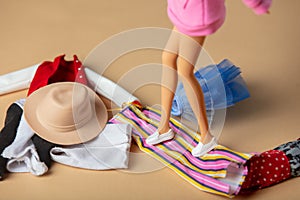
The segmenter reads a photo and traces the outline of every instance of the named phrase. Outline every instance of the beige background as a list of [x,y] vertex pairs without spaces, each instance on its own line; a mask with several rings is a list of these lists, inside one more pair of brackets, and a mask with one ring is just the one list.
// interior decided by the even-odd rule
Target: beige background
[[[219,143],[241,152],[260,151],[267,150],[279,144],[299,137],[300,124],[299,117],[300,109],[299,76],[300,68],[299,51],[300,19],[299,15],[300,1],[296,0],[274,1],[270,15],[262,16],[257,16],[244,6],[241,1],[230,0],[226,2],[227,8],[227,19],[222,28],[215,34],[209,37],[205,44],[205,48],[215,62],[219,62],[224,58],[228,58],[241,67],[252,96],[248,99],[228,110],[225,125]],[[65,53],[69,59],[76,53],[82,61],[96,45],[113,35],[132,28],[151,27],[172,28],[166,14],[166,0],[130,0],[126,1],[116,0],[53,0],[49,1],[43,0],[0,0],[0,74],[8,73],[45,60],[51,60],[59,54]],[[40,177],[35,177],[30,174],[10,174],[6,180],[0,183],[0,199],[139,199],[222,199],[224,198],[200,191],[182,179],[172,171],[166,168],[146,173],[131,173],[123,171],[95,171],[83,170],[55,164],[47,175]],[[299,189],[300,179],[296,178],[257,192],[249,196],[240,196],[235,199],[299,199]],[[130,54],[119,59],[105,72],[106,76],[116,81],[125,73],[135,66],[145,63],[154,62],[159,63],[160,58],[157,52],[149,51],[149,54]],[[146,86],[134,92],[145,104],[152,105],[159,103],[159,86]],[[11,103],[20,98],[25,97],[26,91],[22,91],[11,94],[0,96],[0,119],[2,128],[6,110]],[[139,158],[132,159],[131,168],[147,166],[149,161],[154,167],[155,161],[150,162],[144,154]]]

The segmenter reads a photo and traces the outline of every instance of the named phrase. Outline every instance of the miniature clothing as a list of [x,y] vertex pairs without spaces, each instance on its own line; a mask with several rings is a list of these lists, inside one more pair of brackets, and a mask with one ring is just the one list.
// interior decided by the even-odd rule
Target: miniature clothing
[[[225,20],[226,12],[225,4],[225,0],[168,0],[168,6],[167,10],[169,18],[176,28],[182,33],[191,36],[204,36],[212,34],[218,30],[221,27]],[[249,7],[254,10],[255,14],[262,14],[266,13],[271,5],[272,0],[243,0],[244,3]]]
[[176,28],[181,32],[187,35],[192,36],[203,36],[212,34],[218,30],[224,22],[226,13],[225,5],[224,4],[224,0],[168,0],[168,10],[167,10],[169,18]]
[[199,143],[198,133],[192,131],[178,121],[172,118],[170,120],[170,128],[176,133],[174,139],[157,145],[148,145],[145,141],[147,137],[155,132],[159,123],[160,117],[160,112],[150,107],[140,108],[135,104],[130,104],[112,118],[109,123],[119,124],[120,123],[130,124],[132,127],[133,138],[141,150],[163,163],[187,181],[201,190],[228,197],[232,197],[238,193],[241,185],[247,173],[247,168],[243,166],[253,155],[249,154],[237,152],[223,146],[219,145],[203,157],[195,157],[191,155],[191,149]]
[[134,96],[124,89],[123,88],[112,81],[98,74],[92,70],[88,68],[85,68],[85,72],[88,79],[89,84],[91,88],[95,90],[95,92],[105,97],[110,100],[118,106],[121,107],[124,103],[128,102],[141,101],[136,97]]
[[[28,125],[25,119],[23,114],[22,114],[17,131],[16,132],[14,140],[11,144],[4,149],[2,156],[8,159],[7,165],[6,167],[9,172],[30,172],[35,175],[39,176],[44,174],[48,171],[48,167],[45,163],[41,161],[35,147],[31,139],[33,137],[34,133]],[[24,99],[18,100],[18,104],[23,110],[24,103]]]
[[26,154],[18,154],[19,158],[14,158],[8,159],[8,161],[6,167],[9,172],[29,172],[37,176],[40,176],[44,174],[48,171],[48,169],[47,165],[39,160],[39,157],[35,149],[33,144],[24,149],[23,152]]
[[88,142],[81,144],[74,145],[61,147],[55,147],[51,149],[50,153],[53,160],[60,163],[67,165],[86,169],[99,170],[113,169],[128,168],[129,151],[131,142],[131,126],[127,124],[107,124],[102,132],[94,139]]
[[18,104],[14,103],[9,106],[9,107],[6,114],[5,121],[5,125],[2,129],[0,135],[0,180],[3,179],[6,171],[6,166],[8,159],[3,157],[2,154],[3,150],[13,142],[18,128],[22,113],[23,113],[22,109]]
[[[32,145],[31,138],[34,134],[34,133],[28,125],[24,117],[24,114],[22,114],[17,131],[16,136],[14,139],[13,143],[9,146],[5,148],[2,154],[4,156],[7,158],[11,158],[15,156],[25,149],[23,148]],[[18,103],[19,106],[23,109],[25,101],[24,100],[26,99],[22,99],[18,101],[23,103]]]
[[10,159],[7,164],[7,170],[10,172],[30,172],[35,175],[39,176],[44,174],[48,171],[48,167],[45,163],[41,161],[35,147],[31,139],[34,134],[29,126],[25,120],[24,115],[22,115],[21,119],[15,139],[12,144],[5,149],[2,153],[3,157]]
[[290,165],[291,171],[291,176],[294,177],[300,176],[300,137],[298,140],[292,141],[281,145],[275,148],[275,150],[279,150],[283,152],[286,156],[288,159]]
[[47,61],[44,62],[38,67],[32,80],[28,91],[28,96],[33,92],[41,87],[45,86],[52,83],[67,81],[72,82],[78,82],[87,85],[87,79],[84,70],[84,68],[81,63],[78,59],[76,55],[74,55],[74,60],[72,61],[67,61],[64,59],[65,55],[61,55],[61,56],[56,57],[53,62]]
[[[219,109],[223,109],[232,106],[241,101],[249,97],[250,95],[245,82],[242,77],[240,68],[235,66],[233,63],[226,59],[216,65],[210,65],[200,69],[194,74],[202,89],[204,95],[205,105],[207,112],[207,116],[209,123],[212,119],[214,114],[214,110]],[[191,108],[182,83],[179,83],[176,90],[174,98],[172,103],[171,114],[175,116],[180,116],[186,120],[198,122]]]
[[[63,82],[67,81],[72,82],[78,82],[87,86],[88,82],[85,74],[84,67],[75,54],[73,57],[73,61],[67,61],[64,59],[65,55],[61,55],[56,57],[53,62],[49,61],[43,62],[37,69],[29,87],[28,96],[33,92],[44,86],[54,83],[59,82]],[[31,143],[31,138],[34,137],[34,144],[36,151],[41,154],[41,158],[47,165],[49,167],[51,166],[52,162],[50,155],[50,149],[56,145],[40,137],[34,133],[30,138],[28,133],[28,138]],[[23,123],[27,125],[30,130],[31,130],[28,125],[25,119]],[[19,131],[23,131],[27,129],[25,129]],[[38,168],[41,169],[42,167]],[[23,146],[26,147],[26,145]]]
[[31,139],[35,147],[41,161],[46,164],[49,170],[52,164],[52,160],[50,155],[50,151],[53,147],[57,146],[57,145],[48,141],[47,141],[40,137],[36,134],[35,134]]
[[[30,172],[36,175],[41,175],[47,172],[51,164],[50,153],[49,154],[50,147],[54,147],[52,143],[42,139],[43,138],[36,137],[35,141],[37,143],[34,145],[31,139],[35,136],[34,132],[30,128],[25,119],[22,115],[19,127],[17,131],[16,137],[12,144],[5,149],[2,155],[10,159],[7,165],[7,169],[12,172]],[[44,62],[38,67],[30,84],[28,92],[28,96],[33,92],[38,89],[49,84],[57,82],[68,81],[77,81],[83,84],[87,84],[87,80],[81,63],[78,59],[76,55],[74,55],[74,61],[64,61],[64,54],[55,58],[53,62],[48,61]],[[46,161],[47,165],[38,157],[38,152],[42,153],[42,157]]]
[[258,15],[264,14],[267,13],[272,3],[272,0],[243,0],[244,4],[250,8]]
[[33,79],[35,72],[40,64],[37,64],[30,67],[25,68],[14,72],[3,75],[0,75],[0,95],[9,93],[17,91],[22,90],[29,87],[30,84],[32,79]]
[[285,154],[281,151],[277,150],[270,150],[254,156],[247,162],[248,171],[249,169],[248,174],[242,186],[242,192],[246,192],[264,188],[278,183],[283,181],[291,177],[290,169],[291,170],[288,160]]
[[[74,55],[74,61],[65,61],[63,56],[59,56],[52,62],[44,62],[38,69],[37,65],[4,75],[0,75],[0,95],[19,90],[28,88],[30,84],[29,93],[30,95],[35,90],[49,83],[52,83],[56,81],[78,81],[82,83],[86,83],[85,78],[87,76],[89,76],[89,83],[91,87],[95,87],[96,91],[111,100],[119,106],[121,106],[125,102],[139,100],[118,85],[102,76],[89,69],[80,67],[81,63]],[[50,150],[54,147],[53,143],[44,140],[35,134],[32,138],[31,138],[38,154],[39,154],[40,160],[46,164],[48,168],[51,166],[52,161],[50,155]],[[14,141],[15,135],[11,135],[11,142],[4,147],[4,148]],[[0,146],[8,142],[4,140],[0,141]],[[27,146],[23,146],[23,150],[28,149]],[[27,141],[30,140],[30,137],[26,137]],[[64,75],[66,75],[66,79],[64,79]],[[84,71],[87,75],[85,77]],[[62,74],[57,72],[63,72]],[[24,137],[24,141],[26,141]]]
[[[139,99],[128,92],[120,86],[108,79],[88,68],[85,67],[83,68],[87,78],[89,86],[93,89],[99,94],[102,95],[110,100],[118,106],[121,107],[123,103],[128,102],[139,101]],[[30,85],[39,65],[33,65],[33,66],[20,70],[3,75],[0,75],[0,95],[1,95],[16,91],[29,88]],[[32,90],[40,85],[37,83],[39,85],[32,85]],[[76,76],[71,76],[77,80],[78,75]],[[48,67],[54,65],[48,65],[42,65]],[[71,64],[75,63],[73,62],[66,62]],[[77,62],[76,66],[79,64]],[[61,60],[61,58],[57,60]],[[76,59],[75,61],[76,64]]]

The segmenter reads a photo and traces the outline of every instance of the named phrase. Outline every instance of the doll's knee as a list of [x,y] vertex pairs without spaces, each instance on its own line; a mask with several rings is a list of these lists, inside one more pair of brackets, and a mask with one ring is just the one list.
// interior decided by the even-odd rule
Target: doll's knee
[[189,62],[184,59],[180,57],[178,57],[177,65],[177,69],[178,75],[179,75],[184,78],[189,78],[194,77],[194,73],[193,69],[194,69],[193,65],[189,63]]
[[183,80],[189,80],[194,77],[193,71],[188,71],[190,70],[183,69],[179,67],[178,66],[177,71],[179,76],[183,78]]
[[177,54],[164,50],[162,53],[162,62],[163,64],[172,65],[170,66],[176,65],[176,63],[178,56]]

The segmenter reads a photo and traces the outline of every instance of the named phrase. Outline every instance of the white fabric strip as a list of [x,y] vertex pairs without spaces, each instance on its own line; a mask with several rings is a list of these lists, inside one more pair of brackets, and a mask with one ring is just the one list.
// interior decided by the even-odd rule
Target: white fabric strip
[[100,94],[109,99],[113,102],[118,106],[121,107],[123,103],[128,102],[132,102],[136,100],[139,101],[139,99],[134,96],[118,85],[112,81],[98,74],[92,70],[88,68],[85,68],[86,75],[89,82],[93,89],[99,94]]
[[[89,82],[92,87],[98,94],[102,95],[107,98],[113,102],[118,106],[121,107],[123,103],[127,102],[131,102],[139,99],[134,96],[118,85],[112,81],[98,74],[92,70],[86,67],[85,70],[87,78]],[[6,94],[20,90],[29,88],[31,82],[34,76],[37,69],[40,64],[37,64],[30,67],[20,70],[3,75],[0,75],[0,95]]]
[[40,64],[37,64],[30,67],[20,70],[3,75],[0,75],[0,95],[1,95],[17,91],[29,88],[31,81],[33,78],[37,69]]
[[82,168],[87,169],[98,170],[117,169],[128,168],[129,151],[131,142],[131,126],[128,124],[107,124],[103,131],[100,134],[100,135],[91,141],[81,144],[69,146],[52,148],[50,152],[51,157],[54,161],[70,166]]
[[[11,172],[30,172],[35,175],[39,176],[45,174],[48,170],[48,168],[44,162],[41,162],[35,147],[31,139],[34,133],[29,126],[25,119],[24,114],[22,114],[20,122],[17,131],[16,136],[12,144],[5,148],[3,152],[2,151],[2,156],[9,159],[7,166],[7,170]],[[18,105],[23,109],[24,104],[26,99],[21,99],[16,102],[17,106]]]

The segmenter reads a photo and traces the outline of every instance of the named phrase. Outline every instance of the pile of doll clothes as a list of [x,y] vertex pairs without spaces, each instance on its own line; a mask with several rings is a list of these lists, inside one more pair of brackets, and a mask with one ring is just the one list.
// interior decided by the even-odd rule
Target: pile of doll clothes
[[[53,160],[60,163],[71,166],[88,169],[98,170],[128,168],[128,157],[131,140],[131,127],[127,125],[118,126],[112,125],[106,125],[99,135],[92,140],[81,144],[69,145],[64,145],[56,144],[45,139],[34,133],[24,118],[23,108],[26,101],[25,98],[12,103],[8,109],[6,114],[5,125],[0,134],[0,177],[4,178],[7,171],[12,172],[30,172],[35,175],[42,175],[46,173],[50,167]],[[107,98],[120,107],[125,102],[139,101],[138,99],[130,94],[118,85],[88,68],[84,67],[74,54],[74,61],[64,61],[64,54],[55,58],[53,62],[48,61],[14,72],[0,76],[0,95],[28,88],[28,96],[36,91],[54,83],[65,82],[72,82],[88,86],[97,93]],[[117,154],[115,157],[110,157],[111,153]]]

